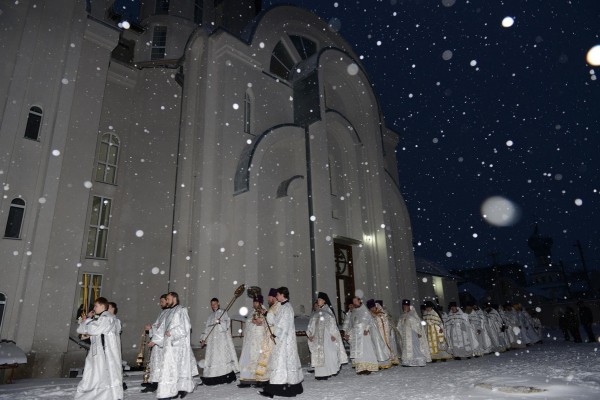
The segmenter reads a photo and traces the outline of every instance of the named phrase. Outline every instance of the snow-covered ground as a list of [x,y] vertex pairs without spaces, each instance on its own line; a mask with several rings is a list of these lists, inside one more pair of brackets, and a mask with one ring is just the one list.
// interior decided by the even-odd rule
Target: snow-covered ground
[[[313,374],[305,373],[304,394],[299,398],[310,399],[410,399],[432,400],[438,399],[600,399],[600,343],[588,343],[578,344],[545,338],[544,343],[521,350],[460,361],[451,360],[444,363],[433,363],[421,368],[417,367],[408,368],[397,367],[367,376],[357,376],[350,367],[345,365],[339,375],[327,381],[315,381]],[[0,385],[0,400],[32,399],[72,399],[79,379],[32,380],[17,381],[11,385]],[[234,384],[212,387],[198,386],[193,394],[188,395],[186,399],[262,399],[255,388],[240,389]],[[128,386],[124,398],[135,400],[150,400],[156,397],[152,394],[140,394],[142,375],[132,373],[124,378]],[[539,392],[526,393],[518,390],[531,387],[543,390]]]

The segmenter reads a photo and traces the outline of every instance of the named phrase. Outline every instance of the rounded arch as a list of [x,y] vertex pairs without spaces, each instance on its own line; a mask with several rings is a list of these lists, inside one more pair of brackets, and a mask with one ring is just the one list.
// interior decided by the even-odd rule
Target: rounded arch
[[234,196],[249,191],[250,183],[250,172],[253,165],[256,165],[255,158],[261,156],[261,152],[277,141],[282,141],[289,137],[289,128],[299,129],[303,135],[304,130],[300,127],[294,124],[283,124],[271,128],[263,132],[253,141],[247,144],[242,150],[238,158],[238,162],[234,179]]
[[327,121],[328,127],[328,131],[329,133],[329,128],[333,128],[334,125],[339,125],[343,131],[347,132],[354,144],[358,144],[362,145],[361,139],[356,129],[350,120],[337,110],[332,110],[330,109],[325,111],[328,115]]

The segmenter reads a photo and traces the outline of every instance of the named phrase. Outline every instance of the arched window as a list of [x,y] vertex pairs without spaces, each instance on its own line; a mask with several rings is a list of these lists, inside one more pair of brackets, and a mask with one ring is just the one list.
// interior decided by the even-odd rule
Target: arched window
[[97,181],[112,184],[116,184],[117,167],[120,142],[118,136],[112,133],[104,133],[101,137],[97,152],[97,157],[95,179]]
[[0,293],[0,331],[1,331],[3,319],[4,311],[6,303],[6,297],[4,293]]
[[293,69],[295,65],[302,61],[307,59],[317,52],[317,44],[313,41],[305,37],[294,35],[289,36],[285,36],[280,42],[279,41],[273,50],[270,65],[270,72],[286,80],[290,78],[290,73]]
[[39,136],[42,118],[43,112],[41,108],[33,105],[30,109],[28,118],[24,137],[28,139],[37,141],[39,140]]
[[10,208],[6,225],[4,237],[7,238],[20,238],[21,229],[25,210],[25,201],[20,198],[16,198],[12,200]]

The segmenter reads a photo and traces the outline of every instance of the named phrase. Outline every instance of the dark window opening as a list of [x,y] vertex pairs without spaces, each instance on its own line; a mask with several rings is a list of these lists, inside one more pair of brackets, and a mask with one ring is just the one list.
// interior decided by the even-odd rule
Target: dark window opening
[[194,11],[194,21],[197,25],[202,23],[203,15],[203,0],[195,0]]
[[252,107],[252,100],[250,95],[247,91],[245,94],[244,103],[244,132],[247,133],[251,133],[251,129]]
[[161,26],[156,26],[154,29],[153,34],[151,60],[165,59],[166,49],[167,27]]
[[7,238],[20,238],[21,231],[25,208],[25,200],[17,198],[12,201],[9,211],[4,237]]
[[270,67],[270,71],[281,78],[288,79],[290,72],[294,65],[294,61],[282,42],[279,42],[275,47],[272,54]]
[[316,43],[306,38],[300,36],[296,36],[292,35],[290,38],[301,58],[304,60],[308,59],[311,56],[316,53],[317,49]]
[[28,139],[37,141],[39,140],[39,136],[42,118],[43,113],[41,108],[36,106],[32,106],[30,110],[28,118],[24,137]]
[[4,312],[6,301],[6,297],[4,293],[0,293],[0,329],[1,331]]
[[156,0],[156,4],[155,11],[156,14],[168,14],[169,8],[169,0]]

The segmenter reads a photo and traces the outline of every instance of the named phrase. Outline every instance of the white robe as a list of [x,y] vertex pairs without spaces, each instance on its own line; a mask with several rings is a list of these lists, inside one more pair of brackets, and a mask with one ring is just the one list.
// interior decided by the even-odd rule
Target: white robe
[[538,342],[542,338],[538,334],[534,327],[534,323],[532,318],[529,313],[525,310],[518,311],[518,313],[523,331],[524,335],[524,339],[526,344],[533,344]]
[[[359,307],[354,309],[350,314],[350,319],[346,334],[349,335],[350,349],[351,347],[350,356],[353,360],[353,365],[358,373],[364,371],[368,371],[375,372],[379,370],[379,365],[370,331],[373,324],[371,314],[363,304]],[[363,335],[366,330],[367,335]]]
[[294,321],[294,312],[292,306],[288,301],[280,304],[274,317],[274,333],[276,343],[273,348],[269,362],[269,366],[270,384],[277,385],[289,384],[290,385],[295,385],[303,381],[303,375],[298,351],[295,326]]
[[[90,335],[91,345],[87,355],[82,379],[78,385],[75,396],[75,400],[114,400],[123,399],[122,372],[122,362],[120,348],[120,341],[115,316],[105,310],[97,319],[87,319],[81,322],[77,329],[77,333]],[[102,342],[102,334],[104,338],[104,346]]]
[[447,318],[444,320],[445,326],[446,338],[448,342],[449,348],[454,357],[471,357],[475,355],[475,350],[479,345],[475,337],[472,327],[466,314],[458,307],[457,312],[450,312],[444,316]]
[[516,311],[512,309],[500,312],[500,316],[501,315],[507,328],[506,330],[511,348],[522,348],[527,347],[523,339],[523,334],[521,331],[521,327],[519,318]]
[[390,368],[393,364],[398,365],[399,361],[396,354],[390,345],[390,334],[387,330],[389,327],[389,321],[386,314],[374,314],[370,311],[372,319],[372,326],[370,330],[370,335],[373,341],[373,344],[378,361],[380,370]]
[[[187,310],[188,309],[176,304],[166,316],[164,323],[165,327],[165,335],[162,344],[164,358],[157,391],[157,398],[173,397],[180,391],[191,393],[195,389],[195,384],[192,377],[198,375],[198,371],[195,358],[192,351],[190,338],[191,326]],[[166,332],[170,332],[170,336],[166,336]]]
[[260,355],[257,364],[257,370],[256,372],[257,380],[262,382],[269,381],[269,363],[275,343],[271,336],[275,330],[275,317],[277,314],[281,304],[276,300],[273,305],[270,306],[268,312],[265,317],[265,320],[269,337],[269,340],[263,342]]
[[[259,373],[258,363],[264,346],[269,344],[264,342],[272,342],[267,325],[266,320],[261,312],[254,311],[252,315],[252,319],[245,324],[244,335],[242,350],[239,361],[240,375],[240,381],[265,381],[269,379]],[[261,307],[262,312],[266,310],[262,305]],[[261,324],[256,324],[256,322]]]
[[308,344],[311,355],[311,365],[315,370],[315,377],[326,377],[334,375],[339,372],[341,365],[348,362],[348,358],[343,345],[335,316],[329,306],[326,304],[314,312],[309,321],[308,328],[306,332],[309,339]]
[[432,362],[431,358],[429,346],[427,339],[427,335],[421,320],[417,314],[413,306],[410,306],[409,312],[403,312],[399,319],[397,327],[400,336],[401,354],[401,364],[404,366],[425,366],[427,362]]
[[236,373],[239,372],[239,365],[237,356],[230,331],[230,318],[225,310],[218,309],[210,314],[207,320],[205,329],[201,336],[200,340],[206,341],[205,365],[202,376],[208,378],[220,377],[228,374],[232,372]]
[[452,355],[448,351],[448,344],[445,335],[445,330],[443,322],[437,312],[433,310],[423,310],[423,318],[426,323],[425,329],[426,329],[430,352],[432,360],[443,360],[452,358]]
[[501,317],[499,313],[495,309],[491,308],[487,312],[487,316],[486,320],[488,325],[488,330],[489,334],[492,344],[491,350],[495,352],[504,352],[508,347],[508,343],[505,332],[502,330],[503,322]]
[[166,308],[161,311],[156,321],[153,323],[149,332],[149,341],[162,344],[159,346],[157,345],[151,348],[149,367],[150,371],[149,380],[151,382],[158,382],[160,377],[164,359],[162,345],[164,338],[165,329],[164,324],[165,318],[172,309]]
[[474,310],[467,314],[472,327],[476,338],[479,345],[475,350],[475,354],[479,356],[491,353],[492,343],[484,319],[485,317],[482,312],[482,310]]

